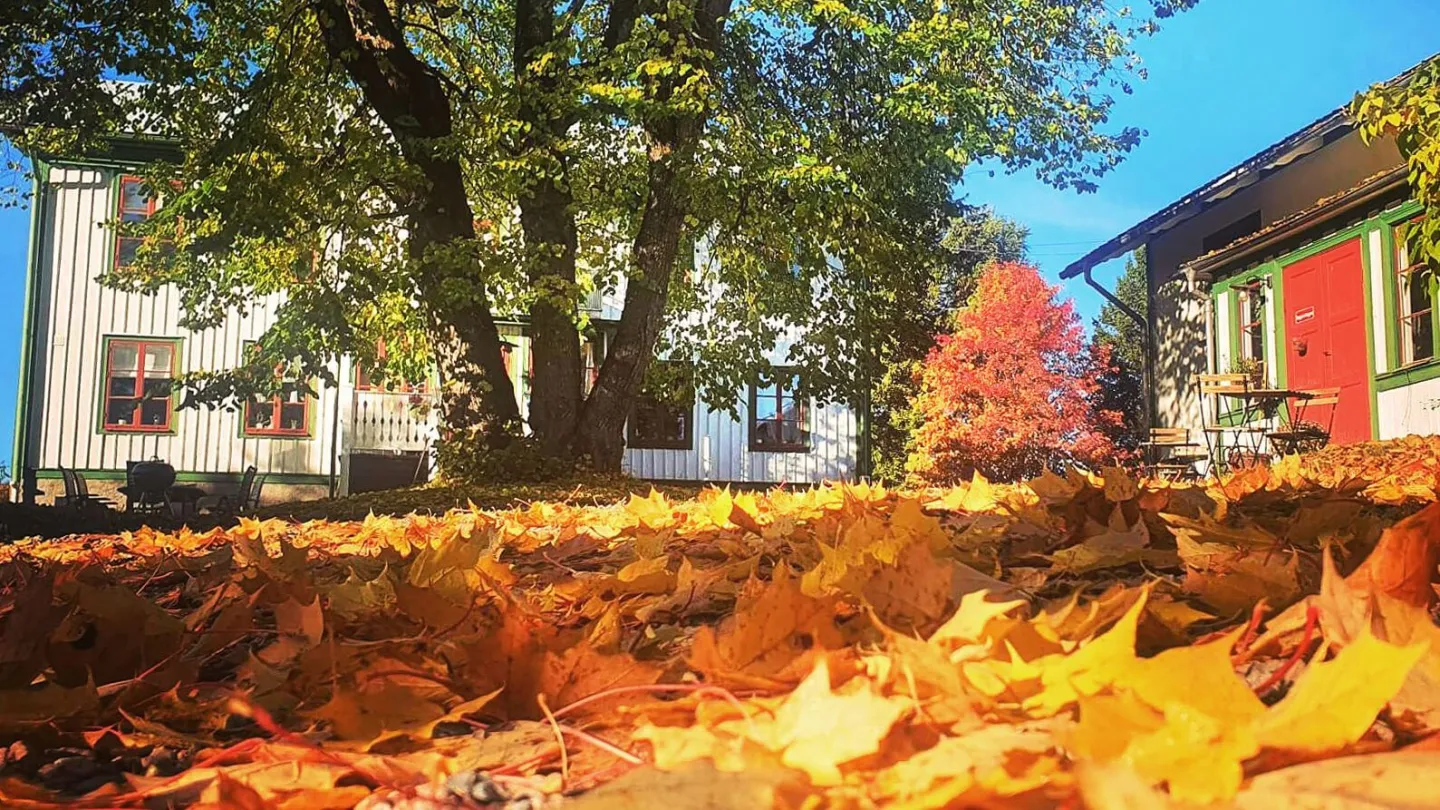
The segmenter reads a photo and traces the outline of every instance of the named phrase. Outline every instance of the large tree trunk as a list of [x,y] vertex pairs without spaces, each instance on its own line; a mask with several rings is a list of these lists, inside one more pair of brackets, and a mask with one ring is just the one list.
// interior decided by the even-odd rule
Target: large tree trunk
[[442,140],[453,134],[451,104],[442,81],[410,49],[385,0],[312,0],[327,51],[359,86],[367,101],[394,136],[404,158],[423,174],[427,186],[398,193],[397,201],[406,212],[409,228],[407,247],[417,266],[422,303],[433,324],[431,335],[442,380],[442,412],[448,428],[481,430],[492,445],[505,442],[520,420],[515,394],[504,364],[499,335],[476,257],[466,261],[465,251],[475,250],[475,226],[459,160],[443,148]]
[[[663,325],[671,280],[676,266],[680,240],[691,199],[690,185],[697,147],[705,122],[704,114],[669,114],[646,123],[650,142],[646,206],[632,249],[633,272],[629,275],[622,317],[596,384],[585,405],[573,443],[576,454],[588,457],[597,469],[619,470],[624,448],[623,430],[633,399],[643,381]],[[695,35],[712,54],[718,51],[730,0],[700,0],[695,13]],[[674,86],[668,82],[660,88],[660,105],[668,100]]]
[[534,302],[530,306],[531,347],[533,362],[529,422],[543,452],[557,456],[566,453],[579,415],[581,400],[581,359],[576,307],[576,253],[577,241],[573,195],[568,191],[567,158],[556,142],[564,137],[572,119],[568,107],[557,96],[556,66],[535,75],[534,64],[556,35],[553,4],[548,0],[517,0],[513,62],[520,102],[519,117],[528,124],[523,146],[528,155],[542,164],[518,202]]

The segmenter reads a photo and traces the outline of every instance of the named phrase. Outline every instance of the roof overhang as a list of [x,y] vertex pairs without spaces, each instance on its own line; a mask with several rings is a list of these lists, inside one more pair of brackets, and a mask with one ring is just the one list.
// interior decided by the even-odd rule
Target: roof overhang
[[1323,200],[1217,250],[1183,263],[1179,269],[1189,274],[1213,274],[1218,270],[1252,259],[1264,256],[1283,243],[1323,223],[1356,211],[1366,211],[1392,197],[1403,196],[1408,188],[1408,168],[1402,164],[1370,177],[1351,188]]
[[1333,111],[1258,153],[1234,168],[1185,195],[1175,202],[1091,251],[1062,270],[1060,279],[1072,279],[1103,262],[1119,257],[1145,244],[1151,237],[1164,232],[1196,216],[1227,198],[1350,133],[1353,129],[1342,107]]
[[[1196,216],[1222,200],[1350,133],[1353,129],[1345,107],[1340,107],[1263,150],[1229,171],[1193,191],[1067,266],[1060,274],[1061,279],[1074,278],[1099,264],[1127,253],[1143,245],[1152,237]],[[1432,56],[1382,84],[1393,85],[1405,84]]]

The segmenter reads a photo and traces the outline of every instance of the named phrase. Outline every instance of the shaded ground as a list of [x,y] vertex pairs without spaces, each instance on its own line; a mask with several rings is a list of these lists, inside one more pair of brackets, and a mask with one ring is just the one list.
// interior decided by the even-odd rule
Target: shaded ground
[[1331,451],[1195,486],[1136,482],[1120,470],[913,492],[852,485],[743,495],[711,490],[681,501],[658,493],[600,507],[539,500],[514,510],[458,509],[442,514],[331,521],[246,520],[224,529],[20,541],[0,551],[0,806],[42,810],[64,807],[357,808],[364,810],[544,809],[566,795],[565,810],[634,808],[1150,808],[1174,810],[1173,800],[1249,810],[1284,808],[1301,792],[1312,806],[1429,806],[1440,759],[1440,633],[1431,618],[1440,553],[1440,441],[1419,439]]
[[[264,507],[259,516],[299,521],[323,519],[338,520],[363,520],[368,514],[398,516],[411,513],[438,514],[471,504],[484,509],[522,508],[536,501],[584,505],[611,504],[634,494],[646,495],[653,487],[674,498],[692,497],[700,487],[647,481],[621,476],[579,478],[542,484],[426,486],[361,494],[348,497],[278,504]],[[30,506],[0,502],[0,540],[28,537],[59,537],[72,534],[106,534],[136,530],[145,525],[172,530],[183,525],[202,531],[233,522],[227,518],[203,514],[183,521],[169,521],[151,516],[135,516],[101,508],[81,510],[41,505]]]

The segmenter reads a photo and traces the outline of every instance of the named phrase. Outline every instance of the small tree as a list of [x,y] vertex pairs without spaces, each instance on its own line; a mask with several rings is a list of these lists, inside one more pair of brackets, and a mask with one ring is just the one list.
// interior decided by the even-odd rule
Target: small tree
[[[1108,349],[1111,363],[1100,375],[1100,409],[1120,413],[1123,420],[1114,427],[1111,437],[1116,447],[1128,452],[1137,451],[1147,434],[1145,410],[1144,367],[1145,337],[1143,327],[1112,303],[1105,303],[1094,324],[1094,345]],[[1142,316],[1147,314],[1146,254],[1143,246],[1128,257],[1124,270],[1116,285],[1116,297]]]
[[951,217],[941,245],[947,259],[930,267],[931,275],[920,299],[905,307],[906,317],[890,319],[888,349],[880,359],[883,370],[873,388],[870,404],[872,477],[886,481],[902,481],[906,476],[907,447],[920,420],[914,404],[920,389],[920,369],[938,334],[950,332],[954,314],[971,296],[982,268],[992,262],[1021,261],[1024,257],[1028,228],[997,213],[988,206],[968,208],[960,216]]
[[1012,480],[1037,473],[1046,466],[1071,459],[1092,464],[1111,459],[1116,451],[1107,433],[1122,420],[1120,414],[1098,408],[1100,374],[1111,368],[1107,346],[1087,346],[1084,331],[1070,301],[1056,301],[1057,289],[1045,283],[1033,266],[1017,263],[991,264],[982,274],[967,307],[956,315],[954,333],[941,337],[924,364],[916,407],[922,421],[911,442],[908,472],[922,483],[954,483],[978,471],[991,479]]

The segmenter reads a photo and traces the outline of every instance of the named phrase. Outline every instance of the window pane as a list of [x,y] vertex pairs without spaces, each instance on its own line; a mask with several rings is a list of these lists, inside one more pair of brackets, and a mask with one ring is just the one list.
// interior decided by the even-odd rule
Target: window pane
[[145,364],[146,376],[170,376],[172,368],[173,347],[167,344],[147,344],[145,348]]
[[117,261],[117,265],[122,266],[128,266],[134,264],[136,260],[138,249],[142,240],[138,238],[125,237],[121,237],[118,242]]
[[112,399],[107,402],[105,423],[109,425],[132,425],[136,409],[136,401],[132,399]]
[[151,378],[147,376],[144,381],[143,388],[143,395],[147,398],[156,398],[165,399],[169,397],[171,392],[171,380],[167,378]]
[[142,402],[140,410],[141,414],[141,424],[147,426],[164,426],[169,423],[170,401],[166,398],[146,400]]
[[784,402],[784,407],[781,416],[784,420],[799,421],[803,418],[803,410],[800,402],[792,398],[787,398]]
[[1415,361],[1431,358],[1433,351],[1433,340],[1431,319],[1428,313],[1415,316],[1411,321],[1412,325],[1411,336],[1411,351],[1410,360]]
[[273,419],[274,408],[272,402],[252,402],[246,405],[245,423],[248,428],[256,428],[263,429],[269,427]]
[[281,429],[289,431],[301,431],[305,430],[306,406],[304,402],[297,403],[286,403],[281,406]]
[[133,397],[137,396],[137,379],[133,374],[130,376],[112,376],[109,381],[108,390],[109,397]]
[[755,445],[762,447],[766,447],[773,446],[776,442],[776,423],[769,421],[758,423],[755,430]]
[[794,445],[803,444],[807,438],[801,424],[794,421],[785,421],[780,423],[781,429],[781,442],[785,444]]
[[121,196],[121,212],[128,212],[138,211],[145,212],[149,210],[149,197],[144,193],[142,180],[134,179],[127,179],[122,181],[120,186]]
[[757,395],[755,419],[759,421],[773,420],[777,415],[777,401],[773,387],[769,389],[762,389]]
[[1405,284],[1408,289],[1408,307],[1407,314],[1422,312],[1431,309],[1429,286],[1421,273],[1409,273],[1405,277]]
[[138,369],[139,351],[138,344],[126,342],[115,341],[110,344],[110,367],[112,375],[119,373],[129,373],[132,377]]

